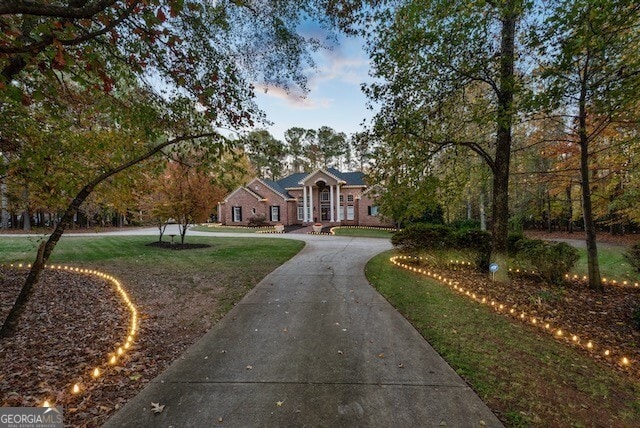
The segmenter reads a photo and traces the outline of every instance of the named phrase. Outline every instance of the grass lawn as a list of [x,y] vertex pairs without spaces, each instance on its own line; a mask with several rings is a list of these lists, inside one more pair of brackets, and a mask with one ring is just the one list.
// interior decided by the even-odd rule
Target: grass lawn
[[[640,282],[640,274],[634,270],[624,257],[624,253],[627,251],[626,247],[620,246],[600,246],[598,249],[598,256],[601,274],[604,277],[619,281],[628,280],[626,281]],[[580,258],[572,270],[579,275],[587,275],[587,256],[586,249],[578,249],[580,254]]]
[[243,233],[255,233],[259,230],[267,230],[265,229],[254,228],[242,227],[212,226],[204,226],[195,226],[190,228],[189,230],[199,231],[204,232],[214,232]]
[[[156,240],[156,236],[100,237],[63,237],[50,258],[49,264],[66,263],[75,266],[91,267],[112,274],[122,280],[134,299],[138,298],[144,301],[153,297],[154,293],[166,293],[176,297],[195,289],[199,293],[215,294],[217,299],[216,310],[207,314],[204,320],[198,320],[204,325],[208,326],[222,315],[251,288],[267,274],[301,250],[304,245],[301,241],[262,238],[258,239],[240,239],[236,238],[187,236],[186,242],[210,244],[209,248],[183,250],[169,250],[145,245]],[[32,263],[42,237],[23,238],[0,237],[0,263]],[[168,305],[176,303],[171,300]]]
[[[158,238],[154,236],[105,237],[66,237],[62,238],[52,255],[49,264],[67,264],[95,269],[111,274],[120,280],[138,309],[140,316],[140,330],[123,366],[111,372],[97,383],[86,383],[87,392],[77,398],[61,392],[56,397],[66,403],[65,420],[74,426],[101,426],[107,418],[167,367],[204,334],[265,276],[303,248],[304,242],[291,240],[262,238],[201,237],[187,236],[187,243],[209,244],[208,248],[178,250],[146,246]],[[0,263],[32,263],[41,237],[0,237]],[[82,278],[69,273],[69,278],[54,281],[61,289],[48,296],[62,306],[69,302],[68,312],[78,305],[72,296],[81,294],[76,290],[88,284]],[[78,319],[82,322],[90,322],[95,311],[108,315],[112,308],[94,294],[87,299],[86,311]],[[50,329],[64,333],[65,329],[73,328],[73,322],[59,316],[49,321],[45,310],[28,328],[43,328],[40,324],[55,323]],[[76,349],[70,349],[65,355],[96,347],[99,361],[112,350],[113,343],[88,343],[72,343]],[[22,384],[15,386],[18,396],[28,401],[30,406],[44,394],[41,385],[29,390],[29,385]],[[55,370],[66,383],[83,372],[83,368],[62,364]],[[34,351],[27,370],[58,363],[41,357],[40,353]],[[57,381],[43,376],[43,386],[55,385]],[[38,302],[30,301],[34,308],[43,308],[42,301]],[[24,370],[26,366],[12,367],[16,373]],[[54,338],[51,346],[61,346]],[[0,360],[0,367],[10,365]],[[91,360],[91,354],[86,354],[87,361]],[[50,270],[42,273],[45,279]],[[0,393],[0,405],[4,398]]]
[[349,236],[360,237],[379,238],[383,238],[390,239],[395,232],[394,230],[371,229],[363,228],[335,228],[335,236]]
[[452,290],[426,278],[392,266],[387,260],[393,252],[386,252],[372,259],[365,269],[369,280],[418,330],[429,342],[474,389],[504,423],[510,426],[635,426],[640,418],[640,382],[594,361],[585,355],[534,330],[500,315],[457,294]]

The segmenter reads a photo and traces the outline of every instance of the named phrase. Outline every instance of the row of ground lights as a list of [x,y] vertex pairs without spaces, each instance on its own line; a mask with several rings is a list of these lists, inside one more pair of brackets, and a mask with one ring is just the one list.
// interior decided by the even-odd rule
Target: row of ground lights
[[330,229],[330,234],[334,235],[336,229],[369,229],[374,230],[393,231],[398,231],[398,229],[394,228],[383,227],[367,226],[335,226]]
[[[640,287],[639,282],[620,281],[608,279],[605,277],[601,279],[602,285],[608,285],[630,287]],[[587,276],[580,276],[576,274],[565,274],[565,278],[568,279],[581,280],[585,281],[588,279]],[[537,273],[533,270],[530,271],[517,269],[513,269],[509,268],[507,271],[515,273],[527,273],[534,274]],[[450,260],[451,264],[472,265],[472,263],[463,261],[455,260]],[[418,258],[422,261],[422,256]]]
[[[593,352],[597,346],[590,340],[584,341],[576,335],[571,334],[558,327],[553,327],[549,324],[538,318],[529,316],[524,312],[519,310],[514,306],[507,310],[505,305],[495,300],[480,296],[458,285],[459,283],[426,269],[417,268],[398,261],[399,260],[418,260],[418,258],[407,256],[395,256],[390,258],[391,263],[395,265],[414,272],[426,275],[443,283],[451,287],[455,290],[479,303],[489,305],[498,312],[503,313],[507,313],[519,319],[524,322],[528,322],[533,325],[537,326],[550,333],[557,338],[566,338],[574,344],[587,349]],[[631,362],[628,358],[623,356],[618,362],[624,366],[630,366]],[[606,357],[613,357],[613,351],[606,349],[600,352]]]
[[[138,328],[138,319],[137,310],[126,292],[122,287],[120,281],[111,276],[98,271],[73,267],[57,265],[45,265],[45,268],[67,271],[84,274],[93,275],[111,282],[118,292],[122,300],[126,305],[131,313],[131,320],[126,341],[123,346],[118,346],[103,365],[96,367],[90,372],[90,378],[95,379],[99,377],[103,374],[104,370],[100,370],[105,366],[115,366],[118,362],[132,345]],[[84,389],[82,383],[75,383],[71,389],[71,393],[75,395],[79,394]],[[49,407],[53,404],[46,400],[42,404],[43,407]],[[24,268],[23,264],[15,265],[11,263],[10,267]],[[31,263],[25,266],[31,269]]]

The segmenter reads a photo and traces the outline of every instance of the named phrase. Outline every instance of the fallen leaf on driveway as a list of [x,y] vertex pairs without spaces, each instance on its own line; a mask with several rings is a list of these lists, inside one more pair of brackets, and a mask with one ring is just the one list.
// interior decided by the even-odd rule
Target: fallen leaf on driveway
[[165,406],[166,405],[161,405],[158,403],[153,403],[152,401],[151,406],[152,406],[151,411],[154,413],[161,413],[163,410]]
[[247,365],[246,368],[247,370],[251,370],[253,367],[251,365]]
[[282,401],[277,401],[276,404],[279,408],[280,407],[282,406],[284,402]]

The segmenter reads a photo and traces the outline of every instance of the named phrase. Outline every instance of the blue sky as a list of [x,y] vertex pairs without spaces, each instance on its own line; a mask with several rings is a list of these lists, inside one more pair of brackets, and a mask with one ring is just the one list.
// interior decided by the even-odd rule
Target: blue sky
[[285,131],[290,128],[296,126],[308,129],[317,129],[323,126],[329,126],[339,132],[344,132],[349,135],[362,129],[361,124],[363,120],[371,117],[373,113],[366,108],[367,99],[360,89],[361,82],[370,81],[368,74],[369,66],[368,57],[362,48],[363,39],[340,37],[338,45],[329,50],[322,49],[314,55],[316,70],[307,70],[309,93],[303,98],[299,91],[286,92],[279,88],[269,87],[265,93],[264,86],[256,86],[256,103],[267,115],[267,119],[274,124],[267,127],[273,136],[283,141]]

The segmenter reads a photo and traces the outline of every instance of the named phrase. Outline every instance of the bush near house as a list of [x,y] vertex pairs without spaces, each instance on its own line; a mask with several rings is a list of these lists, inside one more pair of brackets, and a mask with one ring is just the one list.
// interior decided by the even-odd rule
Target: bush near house
[[480,269],[485,270],[489,267],[492,248],[491,233],[477,229],[464,229],[462,230],[454,231],[452,237],[453,235],[454,248],[460,250],[471,250],[474,254],[476,264]]
[[391,239],[392,244],[400,251],[404,253],[413,253],[425,250],[442,250],[452,247],[452,229],[444,225],[434,224],[416,223],[418,224],[412,224],[394,234]]
[[258,215],[251,217],[248,223],[249,228],[250,227],[260,227],[268,225],[268,224],[264,215]]
[[513,244],[516,250],[515,259],[521,266],[525,266],[537,272],[547,283],[560,284],[564,281],[564,275],[571,270],[580,257],[577,249],[563,242],[553,243],[537,239],[522,238]]
[[491,236],[488,232],[475,229],[466,229],[457,230],[451,227],[443,225],[425,224],[414,224],[394,234],[390,241],[400,252],[413,254],[423,251],[454,250],[471,251],[478,266],[484,269],[489,264],[491,251]]
[[[413,224],[393,235],[391,242],[401,253],[416,254],[422,251],[436,252],[442,250],[452,250],[470,252],[478,267],[484,271],[488,268],[492,249],[490,233],[476,229],[469,229],[465,228],[458,230],[448,226],[428,224]],[[509,235],[509,252],[521,268],[535,271],[548,283],[559,284],[563,282],[565,274],[571,270],[579,258],[578,250],[565,243],[552,243],[536,239],[529,239],[518,233]],[[640,248],[638,252],[640,263]]]
[[640,274],[640,242],[630,247],[624,255],[625,258],[632,267]]

